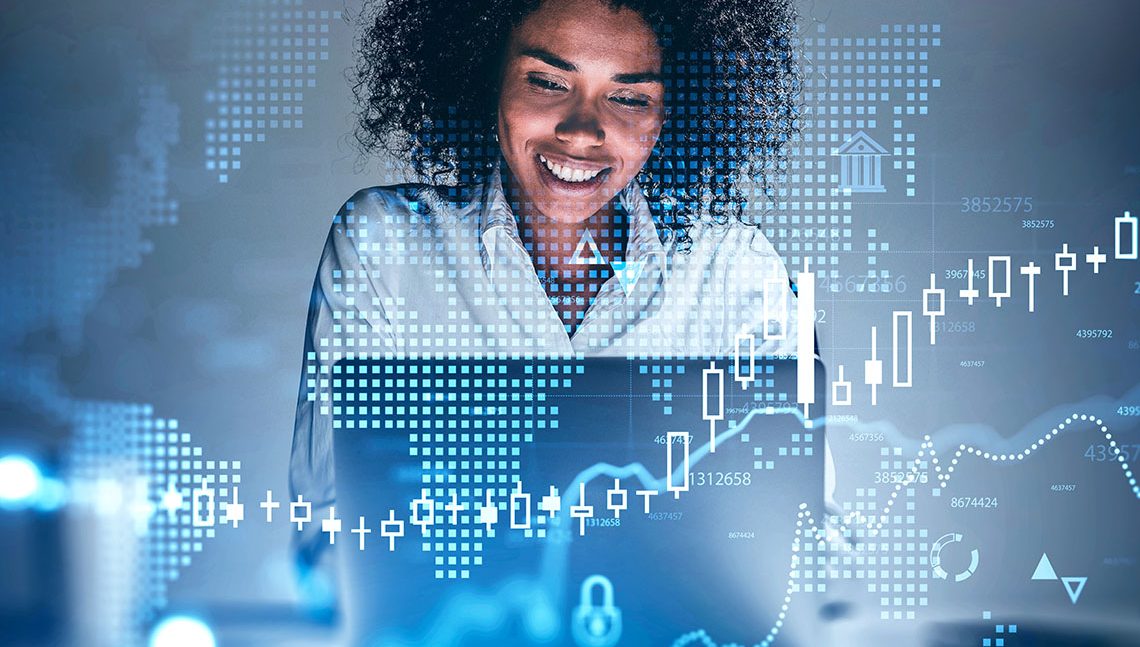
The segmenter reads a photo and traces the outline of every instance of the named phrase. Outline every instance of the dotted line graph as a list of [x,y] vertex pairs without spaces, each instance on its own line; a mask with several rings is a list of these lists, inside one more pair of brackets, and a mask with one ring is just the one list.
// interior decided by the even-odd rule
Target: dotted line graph
[[[756,647],[768,647],[774,643],[782,628],[796,587],[795,574],[798,570],[800,549],[806,536],[815,541],[828,541],[831,547],[850,552],[855,547],[843,540],[853,521],[871,531],[883,530],[882,518],[888,518],[892,507],[902,489],[914,483],[918,479],[923,459],[928,455],[942,489],[950,484],[953,472],[962,457],[971,455],[995,463],[1008,463],[1021,461],[1042,448],[1063,431],[1080,422],[1092,422],[1103,435],[1134,495],[1140,500],[1140,488],[1124,454],[1104,421],[1094,415],[1073,413],[1027,447],[1015,453],[1000,453],[990,452],[971,445],[960,444],[944,473],[930,436],[926,435],[917,456],[912,462],[906,477],[897,483],[881,513],[869,519],[861,513],[846,515],[839,526],[830,528],[816,521],[805,503],[800,505],[793,541],[792,555],[784,601],[774,623],[763,640]],[[738,643],[718,644],[702,629],[683,634],[673,643],[673,647],[680,647],[698,643],[706,647],[744,647]]]

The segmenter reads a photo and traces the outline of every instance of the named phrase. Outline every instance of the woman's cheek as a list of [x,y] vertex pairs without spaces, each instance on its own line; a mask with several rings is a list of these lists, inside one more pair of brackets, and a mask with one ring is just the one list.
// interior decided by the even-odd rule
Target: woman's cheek
[[522,100],[512,102],[506,114],[507,125],[513,131],[516,136],[523,136],[526,140],[535,137],[537,130],[541,130],[544,117],[548,117],[549,110],[538,102]]
[[638,160],[638,169],[648,158],[656,141],[655,130],[651,128],[643,128],[630,135],[627,146],[630,157]]

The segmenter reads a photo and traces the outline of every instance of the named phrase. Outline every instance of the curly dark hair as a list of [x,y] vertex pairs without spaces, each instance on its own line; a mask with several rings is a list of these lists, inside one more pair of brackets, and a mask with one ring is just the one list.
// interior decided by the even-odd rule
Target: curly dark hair
[[[747,176],[768,199],[787,166],[785,145],[798,128],[800,82],[794,47],[797,15],[792,0],[603,0],[616,9],[624,6],[638,13],[655,33],[662,50],[668,116],[654,150],[638,177],[665,239],[674,236],[676,245],[688,247],[688,228],[700,217],[723,223],[734,218],[743,221],[748,199],[737,180]],[[483,178],[499,156],[496,128],[500,69],[511,30],[541,5],[542,0],[392,0],[365,3],[354,82],[358,121],[356,136],[363,152],[383,150],[407,162],[424,180],[469,183]]]

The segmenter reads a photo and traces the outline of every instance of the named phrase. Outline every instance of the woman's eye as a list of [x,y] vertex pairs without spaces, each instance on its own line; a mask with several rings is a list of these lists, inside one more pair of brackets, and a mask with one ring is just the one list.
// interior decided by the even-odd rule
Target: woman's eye
[[566,90],[566,88],[560,84],[550,79],[540,76],[528,75],[527,79],[530,84],[542,90],[553,91],[557,92]]
[[622,96],[617,96],[611,97],[611,101],[627,107],[642,108],[648,107],[649,103],[648,99],[638,97]]

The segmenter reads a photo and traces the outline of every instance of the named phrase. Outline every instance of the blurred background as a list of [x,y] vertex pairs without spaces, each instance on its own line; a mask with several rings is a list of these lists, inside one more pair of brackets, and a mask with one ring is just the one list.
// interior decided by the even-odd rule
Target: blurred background
[[[5,645],[325,644],[337,631],[328,582],[295,577],[288,525],[257,522],[265,490],[284,500],[307,305],[319,254],[333,214],[357,188],[395,182],[401,173],[384,160],[363,158],[352,145],[351,69],[358,4],[315,0],[0,2],[0,219],[4,287],[0,310],[0,569],[0,613]],[[930,435],[948,455],[962,443],[1015,454],[1074,413],[1102,418],[1131,462],[1140,459],[1140,262],[1113,258],[1115,218],[1140,213],[1140,40],[1140,6],[1131,1],[816,1],[801,5],[809,140],[796,143],[805,173],[786,210],[765,215],[765,230],[795,273],[807,255],[820,276],[818,341],[831,378],[842,364],[859,397],[829,427],[837,474],[837,501],[861,509]],[[1016,619],[1042,604],[1035,591],[1050,590],[1067,644],[1127,644],[1140,624],[1140,505],[1134,479],[1106,437],[1093,435],[1035,465],[959,473],[960,497],[1003,497],[1011,513],[1044,520],[1032,534],[999,515],[947,506],[915,521],[934,537],[963,526],[996,543],[982,558],[1012,588],[989,592]],[[884,603],[861,582],[848,582],[867,600],[825,612],[855,637],[923,631],[931,644],[952,635],[930,623],[967,618],[998,640],[982,591],[939,604]],[[913,390],[882,388],[873,407],[861,379],[876,325],[878,357],[889,356],[891,311],[920,308],[932,274],[947,292],[938,345],[916,348]],[[842,146],[861,130],[883,147],[882,191],[811,192],[835,188]],[[218,502],[240,491],[248,520],[240,527],[194,528],[180,507],[204,473],[213,474]],[[985,296],[986,278],[976,274],[983,304],[965,304],[967,258],[980,271],[990,255],[1012,255],[1014,296],[999,309]],[[883,73],[883,97],[864,99],[855,69],[881,36],[917,70]],[[1029,579],[1045,552],[1089,581],[1080,604]],[[1066,243],[1081,257],[1065,298],[1053,257]],[[1041,265],[1035,314],[1027,312],[1021,264]],[[1095,245],[1110,258],[1094,275],[1083,258]],[[928,319],[917,316],[914,339],[925,342]],[[815,179],[809,160],[830,168]]]

